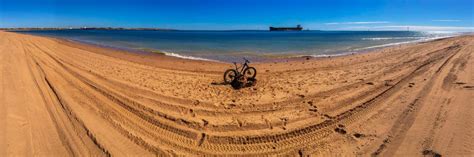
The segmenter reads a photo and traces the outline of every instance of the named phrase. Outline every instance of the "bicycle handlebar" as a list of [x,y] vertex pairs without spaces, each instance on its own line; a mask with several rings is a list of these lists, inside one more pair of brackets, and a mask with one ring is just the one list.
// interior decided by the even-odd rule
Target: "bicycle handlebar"
[[[245,64],[249,63],[251,62],[244,57],[243,59],[245,60]],[[238,69],[237,62],[233,62],[234,66],[235,64],[236,69]],[[243,63],[242,65],[244,65]]]

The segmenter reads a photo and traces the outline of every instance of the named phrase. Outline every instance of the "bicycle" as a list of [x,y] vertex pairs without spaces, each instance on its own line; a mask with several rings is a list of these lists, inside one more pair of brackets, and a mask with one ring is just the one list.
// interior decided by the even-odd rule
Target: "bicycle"
[[235,69],[229,69],[225,71],[224,76],[224,83],[227,84],[228,84],[236,80],[247,79],[253,79],[254,81],[257,72],[255,68],[248,65],[250,62],[245,58],[243,58],[245,62],[242,64],[242,68],[241,66],[239,71],[239,68],[236,62],[233,62],[235,67]]

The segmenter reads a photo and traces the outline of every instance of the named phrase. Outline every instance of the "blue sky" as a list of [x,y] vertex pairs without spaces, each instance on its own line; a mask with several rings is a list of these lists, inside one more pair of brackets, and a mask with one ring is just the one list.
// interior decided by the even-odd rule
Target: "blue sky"
[[109,27],[152,27],[182,29],[216,30],[231,29],[265,29],[269,26],[292,26],[298,24],[310,29],[335,30],[405,30],[407,26],[412,30],[451,31],[472,31],[474,27],[474,0],[323,0],[258,0],[152,0],[54,0],[0,0],[0,27]]

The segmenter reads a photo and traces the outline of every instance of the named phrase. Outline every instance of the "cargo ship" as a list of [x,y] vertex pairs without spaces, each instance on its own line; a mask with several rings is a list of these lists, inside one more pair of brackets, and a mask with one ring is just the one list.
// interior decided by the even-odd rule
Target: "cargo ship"
[[302,28],[301,25],[297,25],[296,27],[269,27],[269,31],[299,31],[303,30],[303,26]]

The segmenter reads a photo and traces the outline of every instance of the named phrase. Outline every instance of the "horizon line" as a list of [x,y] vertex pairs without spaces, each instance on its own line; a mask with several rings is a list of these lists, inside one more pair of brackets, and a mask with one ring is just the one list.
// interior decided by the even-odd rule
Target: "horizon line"
[[[0,27],[0,30],[13,30],[17,29],[22,30],[95,30],[143,30],[164,31],[268,31],[268,29],[177,29],[169,28],[149,27]],[[405,30],[380,30],[372,29],[374,30],[368,29],[369,30],[355,29],[306,29],[300,31],[407,31]],[[411,30],[414,32],[421,32],[423,31]],[[289,31],[287,32],[291,32],[293,31]]]

